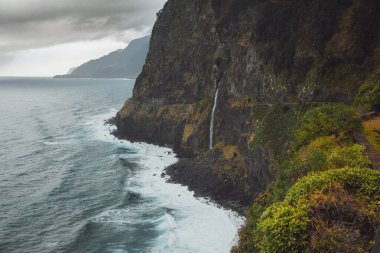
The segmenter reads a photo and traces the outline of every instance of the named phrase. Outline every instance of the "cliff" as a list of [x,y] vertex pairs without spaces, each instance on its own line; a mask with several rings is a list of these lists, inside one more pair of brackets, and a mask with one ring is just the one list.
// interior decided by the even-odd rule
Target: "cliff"
[[141,71],[145,61],[149,46],[150,36],[147,36],[139,39],[132,40],[126,48],[115,51],[98,59],[92,60],[72,69],[69,74],[56,76],[56,78],[132,78],[132,79],[137,77]]
[[[380,73],[380,19],[378,15],[380,6],[375,0],[344,0],[332,1],[316,0],[306,1],[284,0],[199,0],[191,1],[169,0],[159,14],[152,35],[148,56],[144,67],[136,82],[133,96],[117,114],[117,136],[134,140],[172,146],[180,156],[186,158],[167,170],[175,180],[187,184],[199,194],[205,194],[217,199],[227,199],[230,206],[247,206],[257,192],[263,191],[274,178],[269,169],[275,158],[283,155],[287,147],[287,131],[292,128],[292,104],[302,102],[352,102],[359,87],[365,81],[378,78]],[[210,122],[217,89],[218,93],[216,100],[213,140],[213,149],[209,151],[210,137]],[[283,104],[275,109],[270,122],[265,122],[259,115],[269,109],[274,104]],[[263,138],[250,149],[248,144],[261,133],[263,126],[273,140]]]

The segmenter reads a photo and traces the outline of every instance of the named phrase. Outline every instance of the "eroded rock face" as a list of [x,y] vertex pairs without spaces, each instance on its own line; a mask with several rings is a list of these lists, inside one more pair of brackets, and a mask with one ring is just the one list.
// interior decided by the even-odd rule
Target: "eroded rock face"
[[[335,1],[315,0],[196,0],[192,1],[169,0],[160,14],[153,30],[149,54],[143,70],[136,82],[133,98],[129,100],[117,115],[118,136],[134,140],[172,146],[180,156],[190,158],[194,161],[193,168],[201,160],[203,170],[210,170],[206,174],[194,168],[192,176],[219,177],[218,183],[230,188],[239,188],[245,202],[253,198],[254,193],[265,189],[272,179],[269,169],[273,151],[265,147],[249,150],[248,144],[254,134],[257,121],[251,116],[256,104],[266,105],[302,101],[330,101],[351,102],[360,84],[364,81],[379,76],[380,56],[379,32],[380,26],[380,4],[371,0],[339,0]],[[217,87],[219,91],[218,102],[215,114],[215,131],[214,142],[220,153],[208,152],[210,119],[214,96]],[[236,146],[236,156],[242,159],[238,169],[232,166],[234,157],[226,157],[222,154]]]

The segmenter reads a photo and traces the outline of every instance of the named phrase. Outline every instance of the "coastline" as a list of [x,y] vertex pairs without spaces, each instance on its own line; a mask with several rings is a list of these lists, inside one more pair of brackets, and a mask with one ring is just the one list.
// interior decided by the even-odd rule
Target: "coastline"
[[[120,137],[115,134],[114,118],[107,119],[103,123],[109,130],[110,135],[119,143],[128,145],[150,147],[165,152],[157,155],[157,159],[144,161],[144,166],[155,168],[155,170],[151,170],[145,175],[158,182],[160,188],[147,190],[157,192],[161,190],[165,191],[169,188],[173,189],[177,192],[174,195],[185,198],[187,203],[182,207],[189,205],[186,212],[188,212],[195,206],[201,206],[201,212],[196,212],[194,218],[204,220],[201,225],[203,231],[204,226],[209,226],[207,216],[211,216],[207,212],[215,212],[216,217],[217,215],[227,216],[234,228],[233,229],[234,238],[229,238],[228,233],[231,237],[231,227],[221,228],[226,225],[224,220],[217,226],[219,227],[215,232],[219,233],[219,237],[224,238],[224,240],[231,241],[228,246],[229,248],[224,250],[229,252],[230,248],[237,244],[238,238],[238,231],[243,226],[245,219],[241,211],[237,208],[232,208],[232,205],[227,205],[227,201],[217,201],[209,196],[208,194],[201,194],[197,189],[197,191],[176,179],[169,171],[168,168],[179,163],[180,159],[178,159],[176,153],[171,148],[140,142],[130,142],[130,141]],[[212,235],[208,236],[205,237],[212,237]],[[140,173],[147,173],[143,171]],[[195,232],[197,226],[195,225]],[[194,222],[197,223],[196,219]],[[202,243],[207,244],[207,242]]]
[[[192,191],[196,197],[211,199],[215,203],[222,208],[236,212],[243,216],[245,216],[249,207],[251,200],[241,191],[235,187],[226,179],[214,176],[216,175],[208,168],[213,161],[208,161],[209,157],[199,157],[197,158],[180,158],[176,163],[169,166],[165,169],[165,173],[169,176],[168,182],[171,183],[180,184],[188,187]],[[218,157],[214,158],[218,160]]]
[[[220,177],[216,177],[209,168],[211,164],[214,164],[220,157],[216,154],[212,154],[212,150],[207,152],[211,152],[211,156],[208,154],[194,158],[187,158],[180,155],[175,163],[168,165],[163,171],[162,176],[165,176],[168,183],[177,184],[188,187],[190,191],[194,191],[194,197],[208,199],[221,208],[233,211],[244,217],[246,214],[252,200],[248,198],[245,193],[230,184],[227,179]],[[116,117],[112,117],[105,121],[105,124],[111,125],[115,127],[110,133],[117,139],[122,140],[139,143],[141,141],[128,138],[119,134],[116,128]],[[160,143],[151,143],[154,145],[161,147],[168,147],[174,151],[172,152],[178,155],[174,147],[165,146]],[[214,157],[214,161],[209,161],[210,157]]]

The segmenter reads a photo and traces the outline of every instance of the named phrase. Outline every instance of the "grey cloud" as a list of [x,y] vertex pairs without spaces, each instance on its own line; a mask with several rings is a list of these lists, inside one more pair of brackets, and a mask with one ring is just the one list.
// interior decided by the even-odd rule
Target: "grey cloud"
[[130,29],[138,31],[147,27],[151,27],[155,19],[155,14],[164,4],[166,0],[53,0],[49,1],[43,0],[0,0],[0,53],[15,51],[23,49],[32,49],[78,41],[92,40],[110,36],[115,36],[115,38],[123,38],[122,33]]

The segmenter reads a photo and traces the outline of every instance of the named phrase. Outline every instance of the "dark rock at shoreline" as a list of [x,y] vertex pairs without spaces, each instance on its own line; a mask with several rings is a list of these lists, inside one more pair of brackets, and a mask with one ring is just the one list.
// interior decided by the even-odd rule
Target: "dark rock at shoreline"
[[112,117],[104,121],[104,124],[107,125],[114,125],[115,127],[116,123],[116,119],[117,121],[116,117]]
[[179,162],[167,168],[166,172],[170,177],[169,182],[182,184],[188,186],[189,190],[194,191],[196,197],[201,197],[210,198],[222,207],[236,211],[242,215],[244,215],[249,205],[253,199],[254,195],[251,195],[242,188],[235,184],[226,177],[218,176],[209,169],[211,167],[209,158],[205,157],[203,159],[199,157],[195,159],[180,159]]
[[[190,158],[182,158],[175,164],[167,168],[166,172],[170,177],[170,182],[179,183],[188,186],[190,190],[194,191],[196,196],[210,198],[218,204],[224,207],[238,212],[243,215],[249,206],[255,198],[257,193],[265,190],[264,186],[271,181],[272,176],[265,168],[261,171],[247,171],[255,166],[251,164],[246,164],[250,161],[243,156],[236,147],[218,145],[214,149],[196,157]],[[258,163],[263,162],[258,159]]]

